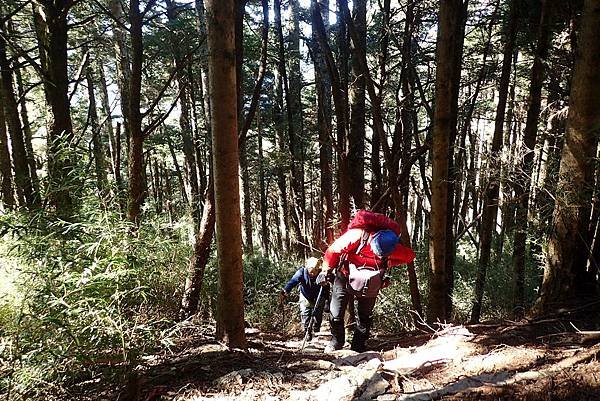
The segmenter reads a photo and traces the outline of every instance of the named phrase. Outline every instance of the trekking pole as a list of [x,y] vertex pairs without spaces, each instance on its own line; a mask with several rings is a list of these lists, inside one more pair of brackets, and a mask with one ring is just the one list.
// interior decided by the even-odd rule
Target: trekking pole
[[305,330],[303,342],[301,347],[300,352],[302,352],[305,346],[307,338],[312,329],[314,322],[315,317],[315,313],[317,309],[318,308],[323,294],[324,286],[321,286],[321,287],[318,294],[317,299],[313,308],[309,319],[309,323],[307,329]]

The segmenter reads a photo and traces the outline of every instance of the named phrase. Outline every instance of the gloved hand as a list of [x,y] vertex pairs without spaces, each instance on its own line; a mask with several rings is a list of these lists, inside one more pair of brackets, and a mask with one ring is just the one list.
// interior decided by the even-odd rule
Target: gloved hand
[[317,277],[316,280],[316,284],[324,286],[334,281],[334,276],[333,271],[329,270],[327,271],[321,271]]
[[279,299],[280,303],[282,303],[286,300],[287,296],[287,293],[283,290],[281,290],[279,294]]
[[385,277],[382,281],[381,289],[389,287],[391,285],[391,281],[390,277]]

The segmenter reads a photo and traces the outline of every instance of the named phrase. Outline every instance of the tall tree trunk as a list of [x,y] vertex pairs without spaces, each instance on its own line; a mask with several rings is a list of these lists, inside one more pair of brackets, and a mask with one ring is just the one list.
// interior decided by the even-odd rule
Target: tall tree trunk
[[119,125],[115,133],[112,123],[112,111],[109,102],[108,90],[103,65],[99,59],[97,65],[100,86],[101,100],[103,112],[106,117],[106,122],[105,124],[109,142],[109,151],[111,163],[111,168],[115,182],[115,196],[120,208],[120,212],[124,214],[126,210],[125,187],[121,172],[121,125]]
[[[326,63],[328,72],[331,78],[332,91],[332,95],[335,108],[336,122],[336,148],[338,156],[338,174],[339,212],[341,217],[340,230],[345,231],[350,220],[349,186],[347,162],[347,148],[345,142],[348,136],[347,129],[348,125],[347,110],[348,109],[346,91],[343,86],[340,73],[334,59],[327,39],[327,35],[321,14],[321,8],[318,2],[314,0],[311,3],[311,19],[316,32],[318,41]],[[342,143],[339,142],[341,137]]]
[[[8,143],[4,106],[0,105],[0,171],[1,181],[0,183],[1,199],[5,208],[12,209],[15,205],[15,201],[13,193],[12,184],[11,158]],[[0,79],[0,98],[2,104],[5,104],[1,90],[2,86],[2,82]]]
[[[189,102],[191,89],[191,84],[187,78],[185,65],[188,61],[183,59],[179,38],[175,35],[171,35],[170,41],[172,48],[175,67],[177,71],[176,76],[177,81],[181,94],[179,98],[180,112],[179,120],[183,142],[183,147],[186,177],[190,187],[190,192],[189,196],[191,213],[196,232],[200,222],[200,196],[198,180],[196,154],[193,137],[193,133],[191,121],[191,108]],[[174,23],[177,19],[175,2],[171,0],[165,0],[167,8],[167,17],[170,23]]]
[[235,39],[236,55],[236,84],[238,115],[238,121],[237,126],[239,131],[238,133],[239,163],[241,175],[243,212],[242,216],[243,230],[243,238],[244,248],[248,253],[252,253],[254,248],[252,230],[253,226],[252,221],[250,183],[250,175],[248,169],[248,153],[246,136],[243,131],[244,103],[243,83],[244,79],[243,69],[244,55],[244,25],[245,7],[248,0],[236,0],[235,9]]
[[513,273],[513,310],[522,312],[524,307],[524,275],[528,225],[528,217],[531,177],[533,167],[534,151],[537,138],[538,126],[540,113],[542,88],[544,80],[544,68],[543,61],[546,57],[550,43],[549,14],[553,0],[542,0],[542,7],[537,35],[537,45],[531,73],[531,77],[526,124],[523,136],[522,156],[518,163],[515,190],[515,197],[518,201],[515,218],[514,248],[512,257]]
[[364,51],[366,51],[366,20],[367,4],[366,0],[355,0],[353,3],[353,19],[358,38],[358,43],[352,42],[351,73],[351,83],[349,91],[350,125],[348,143],[348,163],[349,169],[348,173],[352,178],[349,189],[356,208],[363,208],[365,203],[364,194],[365,188],[364,169],[365,135],[366,120],[365,115],[365,79],[360,67],[356,47],[360,47]]
[[[338,58],[336,64],[331,55],[331,69],[336,69],[337,85],[333,85],[334,75],[330,72],[332,76],[332,94],[336,111],[336,145],[338,165],[337,177],[339,198],[338,209],[340,217],[340,224],[339,228],[340,232],[344,232],[349,224],[351,213],[351,206],[350,202],[351,192],[351,182],[348,156],[349,148],[348,140],[350,135],[349,130],[348,82],[349,72],[349,64],[350,54],[346,22],[342,17],[337,21],[336,42]],[[336,0],[338,13],[341,17],[343,10],[348,10],[348,4],[347,0]]]
[[73,3],[68,0],[59,0],[52,2],[43,2],[34,7],[35,22],[40,52],[40,58],[44,79],[44,91],[48,107],[46,116],[47,126],[48,160],[47,177],[48,187],[47,191],[50,204],[56,211],[58,216],[69,221],[73,215],[76,201],[71,189],[76,180],[72,173],[75,162],[72,148],[73,133],[68,92],[68,70],[67,51],[68,19],[69,9]]
[[131,59],[124,30],[121,25],[126,23],[127,20],[124,15],[121,0],[110,0],[111,13],[116,21],[114,21],[112,26],[116,63],[117,81],[119,89],[121,109],[124,123],[122,127],[126,138],[129,142],[129,121],[130,93],[131,65]]
[[[285,61],[285,53],[284,42],[281,18],[281,0],[274,0],[274,16],[275,32],[277,36],[278,61],[277,66],[276,100],[274,110],[274,117],[277,133],[278,148],[283,154],[286,152],[285,146],[288,142],[289,135],[286,135],[285,125],[281,115],[283,115],[284,109],[289,109],[288,95],[289,91]],[[284,245],[286,249],[290,240],[289,236],[290,214],[290,206],[288,200],[288,195],[286,179],[284,170],[278,167],[277,176],[278,186],[280,197],[280,206],[281,210],[280,217],[281,221],[280,228]],[[284,95],[286,100],[284,105]]]
[[129,127],[129,137],[128,172],[129,177],[128,188],[129,192],[128,209],[128,217],[130,221],[139,224],[140,220],[141,206],[143,204],[146,194],[146,189],[143,178],[144,170],[143,149],[144,135],[142,129],[142,117],[140,108],[141,100],[141,90],[143,55],[143,36],[142,32],[143,16],[139,9],[139,0],[130,0],[130,8],[129,12],[131,43],[131,72],[129,84],[129,103],[128,107]]
[[[391,0],[384,0],[382,12],[381,37],[381,43],[379,57],[379,73],[380,85],[379,98],[383,100],[385,84],[387,79],[387,65],[389,53],[390,26],[390,16]],[[372,174],[370,206],[372,207],[377,204],[383,193],[383,180],[381,168],[381,150],[380,137],[377,132],[373,132],[371,146],[371,162],[370,160]],[[406,20],[408,25],[409,18],[407,16]]]
[[[291,81],[288,77],[286,62],[287,59],[281,19],[281,0],[275,0],[274,12],[275,20],[275,29],[278,41],[278,72],[283,88],[287,121],[287,144],[288,152],[292,158],[291,165],[291,187],[292,201],[290,217],[296,243],[295,250],[299,252],[304,250],[300,243],[303,242],[302,220],[303,212],[303,179],[301,175],[303,169],[297,164],[301,164],[301,156],[296,145],[298,141],[295,123],[299,120],[293,116],[295,112],[300,113],[299,109],[293,109],[298,104],[291,90],[299,90],[299,87],[292,87]],[[294,43],[300,39],[295,40],[294,31],[288,39],[292,42],[289,49],[292,54],[292,64],[295,65],[296,61],[293,61],[294,55],[298,55],[298,52],[294,53]],[[294,8],[298,4],[292,2],[292,15],[298,17],[296,8],[296,14],[294,14]],[[295,75],[293,79],[298,79]],[[296,70],[292,73],[296,74]]]
[[260,210],[261,224],[261,238],[263,254],[265,256],[269,256],[270,240],[270,236],[268,224],[268,208],[267,185],[266,183],[263,146],[263,137],[260,113],[257,117],[258,130],[258,151],[259,173]]
[[197,313],[199,307],[200,293],[202,288],[205,269],[210,256],[211,244],[214,235],[215,217],[215,207],[213,177],[211,172],[209,179],[200,227],[195,239],[193,256],[189,264],[180,311],[180,318],[185,319],[190,317]]
[[456,60],[457,54],[461,51],[457,44],[462,43],[461,32],[463,32],[463,2],[459,0],[440,0],[438,33],[436,50],[437,58],[435,108],[433,127],[432,188],[431,211],[431,233],[429,255],[432,272],[427,320],[432,322],[437,320],[444,321],[450,318],[451,304],[449,298],[451,293],[452,259],[449,255],[449,232],[451,228],[451,210],[448,206],[452,195],[449,189],[448,181],[450,174],[450,149],[456,130],[459,77],[459,66]]
[[106,199],[108,192],[108,183],[105,158],[104,152],[104,148],[101,137],[101,128],[99,124],[97,110],[96,99],[94,91],[94,82],[92,74],[93,67],[93,63],[90,62],[87,67],[86,76],[89,104],[89,116],[91,128],[92,140],[92,148],[94,159],[97,189],[99,195],[102,200]]
[[207,5],[208,39],[212,127],[215,201],[216,215],[217,249],[219,268],[219,297],[217,317],[217,338],[224,339],[231,348],[247,348],[244,328],[243,275],[238,169],[239,155],[237,136],[237,100],[235,62],[235,23],[234,0],[210,0]]
[[269,19],[268,0],[261,0],[263,18],[263,22],[261,38],[261,53],[259,70],[256,79],[256,83],[252,95],[249,108],[247,114],[243,119],[241,123],[241,130],[238,137],[240,150],[240,168],[242,171],[242,181],[244,197],[243,201],[244,209],[244,228],[246,240],[246,248],[249,252],[253,252],[252,223],[250,177],[248,168],[247,139],[247,135],[257,110],[261,91],[266,71],[268,43]]
[[[320,225],[320,234],[316,241],[320,249],[325,249],[334,241],[334,229],[333,176],[332,169],[331,116],[332,112],[331,99],[331,80],[327,68],[323,53],[318,43],[316,31],[312,30],[312,39],[315,44],[312,51],[316,74],[317,110],[317,121],[319,148],[320,196],[318,204],[321,211],[319,219]],[[329,0],[321,1],[322,7],[321,11],[325,29],[327,32],[329,27]]]
[[300,30],[299,26],[300,18],[300,13],[298,0],[289,0],[291,11],[291,25],[288,38],[289,47],[287,52],[290,70],[289,79],[289,95],[287,99],[288,114],[288,129],[289,151],[292,159],[291,168],[291,184],[293,204],[292,220],[296,234],[296,241],[300,241],[297,247],[299,252],[306,252],[303,244],[307,242],[306,237],[304,212],[306,208],[306,203],[304,185],[304,147],[302,139],[302,106],[301,99],[302,77],[300,69]]
[[[0,35],[0,65],[2,85],[0,86],[5,110],[5,115],[11,140],[12,158],[14,170],[14,178],[17,194],[25,200],[25,206],[29,208],[33,207],[36,201],[28,163],[28,159],[25,144],[25,138],[19,117],[17,98],[14,91],[12,68],[7,57],[6,47],[6,43],[3,35]],[[4,26],[0,26],[0,30],[5,31]]]
[[484,290],[486,272],[490,262],[492,237],[495,230],[498,209],[501,167],[499,163],[503,140],[503,133],[510,78],[512,56],[516,38],[517,18],[517,7],[515,0],[511,0],[507,24],[505,30],[505,40],[500,78],[498,86],[498,103],[496,111],[494,130],[489,158],[487,185],[485,189],[483,204],[483,212],[480,232],[479,247],[479,257],[475,291],[475,298],[471,312],[471,324],[479,321]]
[[600,60],[600,4],[593,0],[585,0],[578,41],[577,53],[571,87],[565,145],[562,153],[552,235],[549,242],[541,292],[535,308],[537,313],[544,313],[555,310],[562,304],[571,301],[577,301],[589,295],[597,293],[597,278],[586,272],[586,264],[591,244],[590,238],[586,235],[589,225],[591,199],[600,125],[600,93],[597,89],[597,84],[600,80],[600,71],[598,67]]
[[[17,86],[19,98],[20,113],[23,129],[25,146],[29,168],[29,172],[32,184],[34,196],[34,203],[39,206],[41,200],[39,179],[37,173],[37,164],[33,148],[32,141],[33,135],[27,107],[27,100],[22,75],[20,69],[14,69],[15,77],[17,82]],[[9,23],[9,31],[12,31]]]

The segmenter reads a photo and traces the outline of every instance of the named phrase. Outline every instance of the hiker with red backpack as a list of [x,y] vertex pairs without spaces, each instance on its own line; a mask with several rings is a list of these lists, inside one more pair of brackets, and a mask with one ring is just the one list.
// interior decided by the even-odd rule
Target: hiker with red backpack
[[354,296],[356,300],[357,318],[350,349],[364,353],[372,324],[372,315],[379,290],[388,286],[390,282],[386,274],[387,268],[412,262],[415,257],[414,251],[408,247],[400,244],[400,228],[397,222],[381,214],[360,209],[349,225],[347,231],[332,243],[324,254],[322,267],[317,280],[318,284],[325,285],[329,282],[333,283],[330,306],[330,322],[332,338],[324,352],[329,352],[343,348],[345,341],[344,316],[349,301]]

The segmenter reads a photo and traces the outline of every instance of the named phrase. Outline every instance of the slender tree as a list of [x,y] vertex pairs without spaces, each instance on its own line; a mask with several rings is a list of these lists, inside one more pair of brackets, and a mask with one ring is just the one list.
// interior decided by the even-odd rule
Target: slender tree
[[494,129],[489,159],[490,163],[488,181],[485,191],[482,209],[483,213],[481,225],[479,244],[479,263],[475,291],[475,298],[471,313],[471,322],[476,323],[480,317],[486,271],[490,262],[492,236],[495,230],[498,209],[500,182],[500,166],[497,162],[500,158],[500,154],[503,142],[504,123],[510,78],[512,56],[516,38],[517,16],[517,5],[515,0],[510,0],[509,9],[504,36],[504,45],[501,72],[498,88],[498,104],[496,110]]
[[[331,80],[321,47],[319,45],[316,31],[313,27],[312,34],[312,54],[314,62],[316,75],[315,81],[317,96],[317,123],[319,147],[320,186],[319,217],[320,234],[316,241],[319,247],[325,248],[334,241],[334,224],[333,219],[334,213],[333,190],[332,153],[331,129],[332,125],[331,86]],[[321,1],[321,16],[326,32],[329,28],[329,1]]]
[[[12,182],[11,159],[8,141],[5,118],[5,111],[3,106],[0,106],[0,168],[1,184],[0,182],[1,198],[5,208],[10,208],[14,207],[15,203],[12,186]],[[0,100],[4,99],[1,94],[3,92],[0,90]],[[2,88],[2,83],[0,80],[0,89]]]
[[[2,84],[1,88],[4,106],[6,113],[6,120],[11,141],[12,159],[14,170],[14,180],[18,196],[25,201],[25,205],[30,208],[35,204],[35,195],[29,169],[27,154],[25,144],[25,137],[19,117],[17,98],[14,89],[14,83],[12,69],[7,54],[6,43],[4,39],[4,35],[0,35],[0,65]],[[5,31],[4,26],[0,26],[3,33]]]
[[74,3],[69,0],[35,2],[34,15],[41,65],[39,69],[43,76],[45,97],[48,106],[46,114],[48,152],[47,179],[48,187],[47,192],[51,206],[55,209],[58,215],[65,219],[72,219],[76,203],[73,191],[73,184],[76,184],[73,172],[75,162],[72,148],[73,134],[72,122],[70,112],[67,45],[68,35],[68,21],[70,9]]
[[460,50],[458,45],[462,44],[463,22],[463,0],[441,0],[440,4],[436,56],[437,65],[435,91],[435,109],[433,125],[431,221],[429,255],[432,272],[430,284],[429,304],[427,317],[428,321],[445,320],[450,319],[451,301],[452,261],[449,255],[449,233],[452,221],[448,205],[452,195],[449,189],[448,181],[450,168],[449,164],[450,150],[456,130],[459,77],[460,64],[456,60]]
[[243,276],[238,167],[239,157],[237,135],[237,100],[235,62],[235,23],[234,0],[212,0],[207,3],[207,16],[211,110],[216,218],[217,250],[219,265],[219,296],[217,316],[217,337],[225,340],[230,347],[245,348],[243,286]]
[[142,31],[144,14],[140,9],[140,0],[130,0],[129,9],[129,15],[131,43],[131,72],[128,91],[129,100],[128,109],[129,146],[128,157],[128,217],[130,221],[139,224],[141,210],[146,194],[146,188],[144,184],[144,162],[143,153],[144,133],[142,129],[141,97],[143,54],[143,35]]
[[92,147],[94,162],[96,177],[96,183],[99,196],[105,199],[108,194],[108,184],[106,164],[104,149],[104,145],[102,140],[101,129],[98,117],[96,99],[94,88],[93,66],[94,62],[89,62],[85,73],[89,102],[88,107],[88,111],[90,122],[92,138]]
[[351,41],[351,83],[348,96],[349,100],[350,119],[349,123],[350,125],[348,141],[348,165],[349,169],[348,173],[352,178],[350,181],[350,193],[354,201],[354,205],[358,208],[363,208],[365,203],[364,195],[365,187],[364,159],[365,147],[365,129],[366,125],[365,110],[365,78],[361,68],[357,48],[360,47],[364,52],[366,48],[366,34],[367,28],[366,24],[367,4],[366,0],[353,1],[353,21],[357,36],[357,42]]
[[538,126],[540,117],[542,89],[545,77],[545,70],[544,61],[547,55],[550,43],[551,33],[549,29],[549,22],[551,7],[555,0],[542,0],[542,6],[537,33],[537,41],[531,74],[526,123],[523,134],[523,144],[522,153],[517,166],[517,176],[515,188],[515,197],[518,201],[515,216],[514,248],[512,257],[513,271],[513,309],[518,313],[522,313],[524,306],[524,277],[528,224],[529,200],[530,196],[531,176],[533,170],[534,150],[537,140]]

